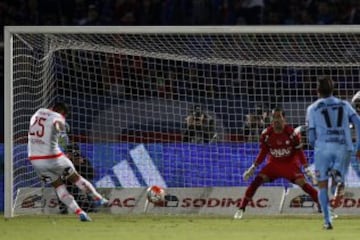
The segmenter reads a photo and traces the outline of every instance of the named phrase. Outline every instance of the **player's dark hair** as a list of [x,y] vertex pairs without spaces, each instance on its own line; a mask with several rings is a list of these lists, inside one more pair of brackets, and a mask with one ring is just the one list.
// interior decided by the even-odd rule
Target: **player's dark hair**
[[332,95],[333,95],[334,88],[334,84],[333,80],[329,77],[319,78],[318,83],[317,90],[321,97],[328,97]]
[[66,116],[69,112],[69,108],[67,104],[63,102],[57,102],[53,105],[52,109],[57,112],[63,112]]
[[281,112],[283,117],[285,117],[285,112],[282,107],[276,106],[278,107],[273,108],[272,113],[273,114],[276,112]]

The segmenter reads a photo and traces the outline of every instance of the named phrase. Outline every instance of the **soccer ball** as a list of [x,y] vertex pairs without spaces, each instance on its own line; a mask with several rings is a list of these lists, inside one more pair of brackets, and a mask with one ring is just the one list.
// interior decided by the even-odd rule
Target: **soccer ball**
[[148,201],[152,203],[156,203],[163,202],[165,198],[165,192],[163,188],[155,185],[150,187],[147,190],[147,197]]

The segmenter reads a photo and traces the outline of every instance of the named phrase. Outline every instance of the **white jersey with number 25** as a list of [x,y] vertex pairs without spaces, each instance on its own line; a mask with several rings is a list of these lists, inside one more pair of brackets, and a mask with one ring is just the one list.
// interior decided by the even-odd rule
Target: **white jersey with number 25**
[[50,159],[59,157],[63,154],[59,146],[58,141],[58,137],[60,133],[55,129],[55,123],[58,122],[65,124],[65,118],[60,114],[49,109],[41,108],[36,111],[34,115],[31,117],[29,130],[28,135],[28,156],[30,160],[43,159]]

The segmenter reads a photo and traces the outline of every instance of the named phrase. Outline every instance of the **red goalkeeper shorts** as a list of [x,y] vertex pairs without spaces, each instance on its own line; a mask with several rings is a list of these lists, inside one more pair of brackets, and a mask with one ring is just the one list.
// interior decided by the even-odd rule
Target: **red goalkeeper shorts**
[[299,164],[292,162],[285,163],[281,162],[269,162],[261,169],[260,173],[266,175],[271,181],[276,179],[279,178],[284,178],[288,180],[293,182],[297,179],[300,178],[304,178],[304,174],[303,174],[299,165]]

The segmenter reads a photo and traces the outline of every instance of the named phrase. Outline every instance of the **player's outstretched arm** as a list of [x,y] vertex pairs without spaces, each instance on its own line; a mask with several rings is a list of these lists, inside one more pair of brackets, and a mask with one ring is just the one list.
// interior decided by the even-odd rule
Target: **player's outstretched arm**
[[59,121],[55,121],[54,124],[54,128],[55,126],[56,131],[60,132],[64,132],[66,129],[66,127],[64,123]]
[[356,115],[354,115],[351,117],[351,121],[354,125],[357,133],[357,143],[356,148],[355,152],[356,150],[356,155],[359,161],[360,161],[360,116]]
[[243,179],[246,181],[251,177],[253,176],[257,167],[258,166],[263,162],[266,157],[267,153],[267,149],[263,147],[261,147],[261,149],[256,158],[256,159],[252,165],[245,171],[243,175]]

